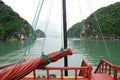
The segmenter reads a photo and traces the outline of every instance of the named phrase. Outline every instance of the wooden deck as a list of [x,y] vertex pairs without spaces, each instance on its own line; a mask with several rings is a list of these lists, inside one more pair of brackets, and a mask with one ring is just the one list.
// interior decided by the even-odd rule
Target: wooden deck
[[26,79],[21,79],[24,80],[89,80],[87,79],[78,79],[66,78],[65,79],[55,78],[47,79],[43,78],[39,79],[41,78],[37,79],[32,79],[28,78]]
[[[114,80],[110,75],[106,74],[93,74],[91,80]],[[58,78],[49,78],[51,79],[43,78],[38,78],[34,80],[90,80],[86,78],[78,78],[76,79],[72,77],[68,77],[66,78],[62,78],[64,79]],[[33,78],[23,78],[25,79],[20,79],[23,80],[33,80]]]
[[93,73],[92,78],[91,80],[114,80],[110,75],[106,74],[94,74]]
[[[33,77],[26,77],[20,80],[120,80],[120,74],[119,76],[118,71],[120,71],[120,66],[117,66],[112,64],[105,60],[102,60],[98,65],[94,73],[92,73],[92,66],[91,66],[84,60],[83,59],[81,67],[46,67],[46,78],[39,78],[36,76],[36,72],[34,69],[33,74],[34,74]],[[63,71],[66,70],[72,70],[76,73],[72,76],[65,77]],[[53,76],[51,79],[50,72],[52,70],[57,70],[61,72],[59,73],[61,73],[59,77],[57,76],[56,75],[54,79]]]

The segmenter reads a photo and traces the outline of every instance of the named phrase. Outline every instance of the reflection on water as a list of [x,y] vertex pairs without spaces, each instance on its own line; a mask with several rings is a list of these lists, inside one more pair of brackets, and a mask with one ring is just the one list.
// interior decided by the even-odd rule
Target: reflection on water
[[[77,39],[73,38],[75,39],[68,39],[68,47],[69,47],[75,50],[75,54],[71,56],[68,56],[69,66],[80,66],[82,59],[85,59],[91,64],[95,67],[101,59],[105,59],[109,61],[111,59],[112,63],[120,65],[119,58],[120,60],[120,53],[119,55],[120,49],[120,41],[118,40],[106,40],[106,43],[109,53],[106,52],[105,46],[103,40],[83,40]],[[18,62],[23,60],[24,53],[26,48],[25,47],[26,42],[0,42],[0,64],[15,62]],[[33,58],[40,57],[43,50],[45,54],[48,54],[52,52],[60,50],[63,45],[62,46],[61,38],[45,38],[47,39],[40,38],[42,39],[37,39],[32,45],[30,50],[30,54],[27,57],[27,59],[31,59]],[[63,66],[63,58],[55,63],[53,63],[47,66]],[[109,58],[110,55],[110,59]]]
[[[119,50],[120,46],[120,41],[116,40],[108,40],[104,41],[107,43],[104,44],[103,40],[71,40],[69,43],[74,50],[76,50],[76,54],[84,56],[82,57],[86,59],[87,59],[88,63],[89,62],[94,66],[96,66],[101,59],[105,59],[109,61],[110,61],[111,58],[112,63],[115,64],[120,65],[119,58],[120,60],[120,54],[119,56],[120,48]],[[107,47],[108,51],[106,49]],[[106,44],[106,48],[105,46]]]
[[0,64],[5,64],[3,63],[7,64],[5,63],[17,62],[21,61],[22,58],[20,58],[23,54],[23,50],[25,49],[23,49],[25,45],[24,46],[24,42],[16,42],[18,41],[12,42],[7,41],[5,42],[0,42]]

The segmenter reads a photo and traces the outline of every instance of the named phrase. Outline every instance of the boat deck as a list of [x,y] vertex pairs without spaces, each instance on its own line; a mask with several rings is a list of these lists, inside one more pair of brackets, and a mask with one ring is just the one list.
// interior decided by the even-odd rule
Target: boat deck
[[[118,73],[120,70],[120,66],[118,66],[114,65],[103,59],[98,65],[95,71],[94,72],[93,74],[92,71],[92,66],[91,66],[84,60],[83,59],[81,67],[46,67],[46,74],[45,78],[40,77],[39,79],[37,75],[36,76],[36,72],[34,69],[33,74],[35,74],[31,77],[26,77],[20,80],[120,80],[120,75]],[[73,70],[75,72],[74,76],[67,76],[69,77],[64,76],[64,70]],[[60,71],[61,75],[59,76],[50,76],[50,71],[52,70],[56,70]]]
[[[93,74],[91,80],[114,80],[110,75],[106,74]],[[72,77],[66,77],[61,80],[88,80],[90,79],[84,78],[78,78],[76,79]],[[34,80],[60,80],[62,79],[60,78],[49,78],[51,79],[43,78],[38,78]],[[23,80],[33,80],[33,78],[23,78],[25,79],[20,79]]]

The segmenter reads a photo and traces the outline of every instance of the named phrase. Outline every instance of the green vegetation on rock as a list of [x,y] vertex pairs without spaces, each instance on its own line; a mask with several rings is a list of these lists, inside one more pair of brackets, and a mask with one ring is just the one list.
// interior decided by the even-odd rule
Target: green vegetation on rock
[[[69,33],[69,31],[74,32],[76,32],[73,34],[78,34],[83,36],[81,37],[92,38],[102,38],[102,35],[100,34],[103,34],[104,38],[113,39],[119,38],[120,36],[120,2],[117,2],[117,3],[109,5],[109,6],[101,8],[96,11],[89,16],[85,21],[84,25],[82,26],[80,26],[76,27],[78,30],[78,27],[85,28],[78,31],[75,30],[77,29],[71,28],[73,30],[69,30],[68,32]],[[81,22],[75,25],[81,24],[83,23]],[[75,35],[72,35],[73,38]],[[67,34],[70,35],[71,35],[71,34]],[[74,27],[76,26],[72,26]]]
[[36,39],[37,38],[41,38],[46,37],[45,33],[39,29],[38,28],[35,32]]
[[79,38],[80,36],[80,30],[81,32],[84,24],[84,19],[81,23],[77,23],[72,26],[68,31],[68,37],[69,37],[72,38],[70,37]]
[[30,24],[25,20],[18,15],[20,14],[18,14],[12,10],[13,9],[8,6],[3,3],[5,2],[0,1],[0,40],[8,40],[13,39],[20,40],[22,36],[23,37],[26,38],[28,36],[29,32],[29,31],[31,28]]
[[[5,4],[4,3],[4,2],[0,0],[0,40],[23,40],[28,38],[30,33],[31,34],[33,35],[33,39],[35,37],[34,32],[36,31],[33,31],[33,29],[29,23],[25,20],[19,16],[19,14],[14,11],[13,10],[13,9]],[[41,36],[43,35],[44,36],[46,35],[40,30],[40,32],[38,34],[41,32],[42,33],[43,33]]]

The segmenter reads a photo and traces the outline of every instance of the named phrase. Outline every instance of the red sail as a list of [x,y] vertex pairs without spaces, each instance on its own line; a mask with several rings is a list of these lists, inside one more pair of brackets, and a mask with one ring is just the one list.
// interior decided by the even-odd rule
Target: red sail
[[[46,64],[46,61],[48,65],[49,61],[48,63],[47,60],[46,56],[42,56],[42,57],[27,61],[23,62],[24,63],[17,64],[4,68],[0,70],[0,80],[18,80],[24,77],[30,73],[32,71],[36,69],[43,69]],[[73,51],[72,50],[68,48],[68,49],[63,50],[65,51],[59,51],[51,53],[47,56],[51,61],[52,62],[54,62],[58,60],[63,57],[64,57],[68,55],[72,55],[73,53]]]

